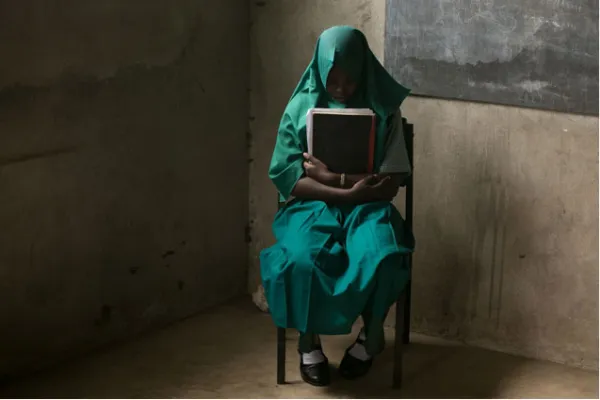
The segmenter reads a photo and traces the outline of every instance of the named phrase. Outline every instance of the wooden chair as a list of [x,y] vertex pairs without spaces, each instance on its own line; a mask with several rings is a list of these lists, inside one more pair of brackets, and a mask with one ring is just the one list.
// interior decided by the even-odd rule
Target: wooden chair
[[[400,295],[396,303],[395,335],[394,346],[393,388],[401,388],[403,371],[402,367],[403,355],[403,345],[408,344],[410,339],[411,280],[410,278],[406,288]],[[285,384],[286,340],[286,328],[277,328],[277,384]],[[413,172],[408,179],[405,190],[405,219],[407,227],[412,231],[413,221],[413,181],[414,167]],[[403,130],[408,156],[412,167],[413,165],[413,138],[414,136],[413,125],[407,122],[406,118],[402,118]],[[412,274],[412,254],[407,254],[408,264]]]

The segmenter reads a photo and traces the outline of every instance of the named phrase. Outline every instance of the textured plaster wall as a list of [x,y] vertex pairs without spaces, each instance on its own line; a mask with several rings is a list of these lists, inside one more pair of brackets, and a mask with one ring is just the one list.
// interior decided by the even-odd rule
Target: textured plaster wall
[[248,4],[234,0],[206,1],[181,0],[127,1],[64,0],[52,2],[31,0],[24,2],[0,1],[0,175],[0,376],[10,376],[41,367],[93,347],[180,319],[245,291],[247,255],[245,228],[247,219],[248,173],[246,135],[248,100]]
[[[414,259],[414,278],[412,330],[459,340],[489,348],[596,369],[598,364],[598,118],[524,109],[412,97],[403,105],[403,112],[415,126],[415,231],[418,247]],[[270,226],[276,209],[276,192],[266,175],[280,116],[294,87],[310,58],[316,38],[323,29],[335,24],[352,24],[365,32],[376,55],[383,56],[385,0],[251,1],[251,80],[250,253],[249,290],[254,293],[260,288],[258,252],[273,242]]]

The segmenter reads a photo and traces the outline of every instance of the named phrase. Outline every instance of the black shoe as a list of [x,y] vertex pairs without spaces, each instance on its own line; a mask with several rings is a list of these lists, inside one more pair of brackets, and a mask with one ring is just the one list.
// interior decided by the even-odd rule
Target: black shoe
[[302,360],[302,353],[299,352],[300,356],[300,368],[301,378],[307,383],[314,386],[326,386],[330,384],[330,372],[328,360],[325,356],[325,361],[315,364],[304,364]]
[[[356,358],[349,354],[349,351],[354,345],[347,349],[343,358],[339,366],[339,372],[342,377],[349,380],[353,380],[362,377],[368,373],[373,363],[373,357],[365,361]],[[364,342],[360,337],[356,339],[355,343],[363,344]]]

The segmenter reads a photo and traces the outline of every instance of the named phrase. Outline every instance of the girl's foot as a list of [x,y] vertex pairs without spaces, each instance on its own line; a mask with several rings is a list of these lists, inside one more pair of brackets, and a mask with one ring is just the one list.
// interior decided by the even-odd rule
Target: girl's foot
[[330,384],[330,371],[327,357],[324,354],[320,345],[315,347],[315,349],[308,353],[303,353],[299,351],[300,357],[300,373],[303,380],[308,383],[314,386],[326,386]]
[[354,344],[347,349],[339,367],[340,375],[345,378],[351,380],[361,377],[367,374],[371,367],[374,359],[368,354],[364,345],[366,338],[364,332],[362,329]]

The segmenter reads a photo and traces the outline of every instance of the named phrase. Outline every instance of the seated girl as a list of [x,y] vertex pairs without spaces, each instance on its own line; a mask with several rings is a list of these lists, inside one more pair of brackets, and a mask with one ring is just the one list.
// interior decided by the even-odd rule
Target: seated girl
[[339,26],[324,31],[318,39],[313,59],[300,80],[283,114],[269,171],[269,175],[286,204],[277,214],[273,226],[276,244],[262,251],[260,256],[262,281],[273,320],[278,327],[297,329],[300,333],[298,347],[302,380],[322,387],[330,382],[328,362],[319,340],[319,334],[334,335],[350,333],[353,324],[361,315],[364,325],[356,340],[347,350],[339,366],[340,373],[345,378],[354,379],[367,373],[375,356],[384,349],[383,324],[388,311],[408,283],[409,273],[405,255],[413,250],[414,240],[398,211],[391,203],[402,183],[396,174],[350,175],[331,173],[321,161],[307,154],[306,117],[308,109],[318,107],[341,108],[371,108],[376,114],[375,168],[379,171],[393,126],[397,121],[399,107],[409,92],[390,76],[372,53],[363,33],[351,27]]

